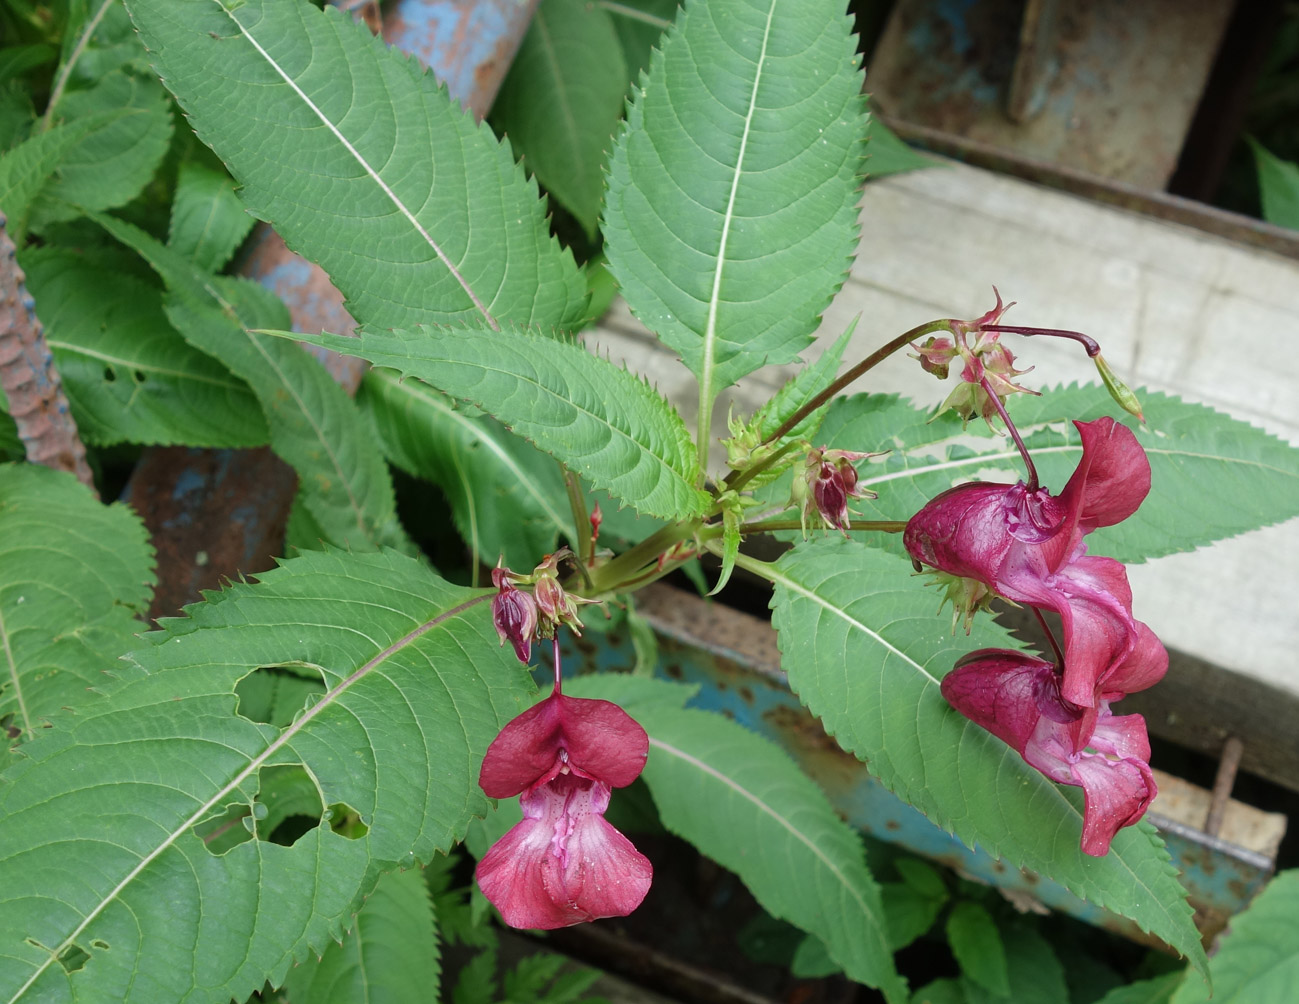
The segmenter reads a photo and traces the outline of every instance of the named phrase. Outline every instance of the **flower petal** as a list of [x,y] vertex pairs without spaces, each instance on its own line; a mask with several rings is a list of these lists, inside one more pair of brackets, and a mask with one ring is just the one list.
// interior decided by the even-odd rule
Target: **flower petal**
[[1130,429],[1107,416],[1091,422],[1074,422],[1082,439],[1083,457],[1060,497],[1075,517],[1078,528],[1085,534],[1099,527],[1117,524],[1134,514],[1150,490],[1151,470],[1145,452]]
[[488,748],[480,772],[479,784],[488,796],[498,798],[510,797],[556,776],[565,764],[577,774],[620,787],[630,784],[642,771],[648,752],[648,737],[642,728],[618,706],[608,701],[574,698],[554,693],[508,723]]
[[1084,824],[1081,847],[1085,854],[1102,857],[1108,852],[1111,841],[1119,829],[1139,821],[1158,792],[1151,770],[1145,762],[1134,758],[1115,759],[1101,754],[1089,755],[1084,754],[1074,766],[1075,783],[1083,786],[1085,794]]
[[1043,716],[1054,722],[1072,722],[1079,717],[1078,711],[1067,706],[1060,699],[1056,674],[1053,665],[1028,654],[1007,650],[985,649],[969,655],[941,681],[943,697],[964,716],[998,737],[1023,755]]

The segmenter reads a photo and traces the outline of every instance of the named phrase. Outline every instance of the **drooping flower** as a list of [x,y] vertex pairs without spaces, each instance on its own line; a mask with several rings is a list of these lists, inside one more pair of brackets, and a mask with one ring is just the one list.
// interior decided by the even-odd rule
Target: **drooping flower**
[[1094,714],[1066,700],[1061,693],[1059,671],[1052,664],[1025,653],[988,649],[970,654],[942,680],[941,690],[948,702],[970,720],[988,730],[1018,751],[1025,761],[1052,780],[1084,788],[1085,804],[1081,849],[1089,855],[1104,856],[1119,828],[1138,822],[1158,791],[1148,764],[1150,750],[1144,720],[1140,715],[1113,716],[1108,698],[1100,700]]
[[534,590],[533,594],[540,616],[538,637],[551,637],[559,626],[567,626],[580,636],[582,624],[578,612],[579,605],[597,602],[570,593],[559,583],[558,570],[559,563],[568,558],[576,559],[575,554],[565,546],[553,554],[547,555],[533,572]]
[[612,702],[567,697],[558,690],[508,723],[489,747],[480,772],[480,786],[490,798],[520,796],[524,819],[494,844],[477,866],[478,885],[511,927],[553,929],[601,918],[627,915],[639,905],[651,886],[652,866],[619,831],[604,819],[612,788],[627,786],[641,773],[649,750],[646,732],[625,712]]
[[1123,565],[1113,559],[1087,555],[1084,536],[1095,529],[1123,521],[1137,509],[1150,487],[1150,465],[1131,431],[1107,417],[1091,422],[1075,422],[1082,439],[1083,457],[1060,496],[1024,485],[972,483],[953,488],[933,499],[908,522],[903,543],[915,559],[949,574],[975,580],[1005,598],[1060,614],[1064,635],[1063,698],[1076,705],[1096,710],[1098,700],[1142,689],[1158,681],[1167,667],[1167,654],[1148,627],[1133,618],[1131,592]]
[[880,454],[823,448],[808,451],[801,476],[794,477],[792,504],[798,504],[805,537],[808,525],[830,527],[841,530],[847,536],[850,520],[849,499],[878,498],[877,494],[858,487],[858,473],[854,465],[856,461]]
[[492,570],[492,580],[498,591],[491,604],[493,623],[503,646],[507,640],[513,645],[516,655],[521,662],[526,663],[530,660],[531,643],[538,625],[538,609],[532,595],[518,588],[514,583],[517,577],[509,569],[499,566]]

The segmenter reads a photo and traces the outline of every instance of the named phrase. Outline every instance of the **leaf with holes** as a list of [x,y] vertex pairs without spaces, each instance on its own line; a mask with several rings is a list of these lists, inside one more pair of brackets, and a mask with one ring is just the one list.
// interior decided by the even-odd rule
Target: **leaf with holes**
[[180,255],[133,226],[107,216],[96,219],[113,236],[141,255],[168,285],[167,317],[190,344],[225,363],[236,376],[245,379],[260,403],[269,428],[272,449],[298,472],[303,502],[330,542],[361,548],[386,543],[400,543],[391,530],[395,506],[390,478],[380,452],[351,400],[315,359],[284,341],[249,332],[248,327],[288,324],[287,310],[266,289],[246,280],[209,277]]
[[983,619],[976,621],[969,636],[950,634],[949,625],[918,599],[913,573],[906,560],[856,541],[829,539],[796,546],[765,572],[774,585],[773,618],[790,687],[843,748],[869,763],[872,776],[969,846],[981,845],[988,853],[1052,879],[1087,900],[1130,919],[1176,948],[1203,970],[1206,960],[1176,871],[1154,828],[1145,822],[1119,831],[1107,856],[1096,858],[1081,853],[1082,792],[1055,784],[1029,766],[1011,748],[952,709],[939,692],[939,681],[962,655],[979,648],[1019,648],[1005,630]]
[[440,970],[434,913],[422,871],[412,869],[383,876],[356,916],[341,944],[331,944],[320,959],[310,959],[291,970],[284,985],[290,999],[315,1004],[350,1004],[359,1000],[372,1004],[418,1004],[438,1000]]
[[611,159],[605,215],[606,255],[632,312],[681,356],[700,383],[700,454],[706,454],[713,401],[720,390],[764,364],[792,362],[809,343],[820,314],[845,278],[859,237],[856,206],[864,151],[862,75],[850,24],[840,0],[718,0],[687,7],[652,58],[648,81],[632,105]]
[[114,256],[92,255],[51,247],[29,249],[19,255],[82,438],[89,442],[103,444],[122,442],[224,447],[246,447],[266,444],[269,432],[256,399],[247,385],[218,362],[186,342],[166,318],[161,289],[123,271]]
[[[1147,425],[1121,414],[1118,419],[1131,428],[1149,456],[1152,472],[1152,490],[1133,517],[1087,537],[1089,553],[1107,555],[1132,563],[1187,550],[1299,515],[1299,450],[1274,436],[1205,406],[1160,393],[1141,390]],[[821,428],[819,437],[838,449],[891,450],[887,456],[859,466],[859,486],[879,493],[879,500],[860,500],[853,505],[867,519],[907,519],[935,495],[959,483],[974,480],[1015,482],[1024,478],[1022,461],[1009,438],[991,435],[971,422],[968,435],[960,436],[960,421],[950,413],[935,419],[898,396],[860,395],[834,402]],[[1010,402],[1010,413],[1024,436],[1043,483],[1057,493],[1063,489],[1081,456],[1081,440],[1072,420],[1090,421],[1117,410],[1101,387],[1077,384],[1045,391],[1041,397],[1018,396]],[[767,497],[778,503],[789,497],[787,480],[770,489]],[[1230,485],[1230,491],[1205,491],[1205,485]]]
[[254,215],[271,223],[291,248],[321,265],[345,296],[348,310],[359,321],[395,327],[424,322],[479,321],[570,325],[583,318],[586,295],[584,279],[571,258],[548,233],[542,201],[507,149],[457,105],[417,61],[390,47],[341,10],[318,10],[305,0],[253,0],[225,5],[208,0],[128,0],[128,8],[159,73],[188,116],[200,139],[213,148],[242,187],[239,194]]
[[90,691],[107,683],[117,655],[131,647],[144,624],[136,618],[146,612],[154,585],[153,554],[145,528],[132,511],[120,503],[104,507],[73,476],[30,464],[0,466],[0,646],[6,654],[7,670],[0,689],[0,717],[10,729],[9,739],[28,739],[64,706],[82,707],[99,699]]
[[508,138],[525,163],[552,196],[574,214],[589,236],[595,235],[604,186],[603,165],[622,112],[628,73],[609,11],[584,0],[548,0],[538,8],[493,105],[490,119],[497,132]]
[[[334,551],[307,553],[260,578],[213,595],[145,639],[97,701],[23,747],[24,758],[6,770],[0,790],[0,866],[6,877],[0,924],[0,992],[6,1001],[242,1001],[267,980],[281,982],[292,963],[336,939],[380,873],[418,865],[462,838],[471,817],[488,809],[476,782],[481,756],[502,725],[530,703],[535,689],[508,650],[499,648],[484,592],[452,587],[415,560],[393,552],[350,554]],[[319,676],[325,690],[284,729],[236,714],[236,687],[261,668],[287,665]],[[291,819],[267,833],[271,796],[292,798]],[[305,773],[314,789],[306,799],[297,780]],[[316,825],[300,825],[308,802]]]
[[279,332],[283,336],[361,358],[423,380],[454,397],[484,409],[517,434],[555,457],[598,489],[604,489],[643,513],[670,519],[686,519],[703,514],[711,498],[697,486],[703,478],[693,456],[688,432],[678,413],[641,378],[585,351],[579,344],[518,327],[502,331],[422,326],[415,329],[387,331],[361,327],[354,338]]
[[563,502],[565,487],[558,463],[488,417],[456,402],[419,379],[400,379],[392,369],[374,369],[366,373],[357,396],[358,406],[372,419],[389,460],[410,474],[426,478],[441,487],[450,505],[457,529],[479,562],[492,566],[502,554],[508,567],[531,568],[545,554],[554,551],[558,535],[572,536],[571,518]]
[[622,676],[580,678],[565,686],[568,694],[610,699],[624,706],[649,733],[651,752],[643,774],[665,826],[738,875],[767,911],[819,937],[851,978],[882,989],[890,1001],[906,1001],[905,985],[893,968],[877,886],[866,867],[861,840],[837,815],[823,794],[778,746],[715,713],[674,707],[672,697],[684,702],[691,692],[677,685]]

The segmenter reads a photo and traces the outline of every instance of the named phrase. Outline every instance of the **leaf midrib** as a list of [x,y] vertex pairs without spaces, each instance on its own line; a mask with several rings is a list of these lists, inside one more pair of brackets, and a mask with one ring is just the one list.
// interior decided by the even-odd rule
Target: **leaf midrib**
[[760,50],[755,64],[754,79],[750,94],[727,202],[709,299],[702,348],[702,368],[699,378],[699,417],[697,431],[697,458],[701,474],[706,471],[709,448],[712,438],[710,430],[713,404],[717,392],[714,387],[716,362],[717,323],[721,287],[734,212],[740,182],[745,173],[744,165],[752,123],[757,104],[758,90],[763,77],[769,38],[777,0],[769,0],[768,11]]
[[213,795],[162,840],[101,900],[48,956],[11,998],[9,1004],[14,1004],[88,927],[142,872],[217,806],[327,708],[331,708],[342,694],[374,669],[436,627],[490,598],[491,593],[473,597],[423,623],[378,653],[328,692],[285,729],[223,787]]
[[500,325],[441,246],[400,198],[341,131],[282,68],[236,16],[233,9],[228,8],[219,0],[213,0],[272,70],[286,83],[309,110],[335,138],[346,152],[375,183],[398,212],[407,220],[470,299],[471,303],[493,330],[500,330]]
[[650,745],[678,758],[723,784],[752,803],[776,821],[792,836],[808,848],[835,877],[843,888],[852,898],[865,916],[875,918],[874,914],[836,864],[812,841],[786,818],[765,802],[760,796],[739,784],[731,778],[695,757],[664,741],[650,735],[649,741]]

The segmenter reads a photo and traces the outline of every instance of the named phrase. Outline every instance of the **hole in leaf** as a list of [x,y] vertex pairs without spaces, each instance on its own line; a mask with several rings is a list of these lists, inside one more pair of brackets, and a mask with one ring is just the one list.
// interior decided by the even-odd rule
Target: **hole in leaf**
[[235,692],[238,698],[237,713],[248,720],[283,728],[319,694],[325,691],[325,683],[318,669],[302,666],[260,667],[236,683]]
[[109,943],[100,939],[95,939],[90,942],[92,947],[98,950],[108,950],[110,947]]
[[117,378],[115,370],[111,367],[105,366],[103,373],[103,377],[106,382],[114,382]]
[[236,804],[227,807],[223,812],[196,825],[195,832],[209,852],[216,856],[224,855],[236,846],[253,838],[250,828],[244,825],[244,820],[250,818],[250,810],[247,804]]
[[323,802],[314,780],[301,765],[282,765],[262,768],[259,772],[259,791],[252,812],[257,838],[285,846],[291,846],[320,824],[324,811]]
[[324,819],[334,832],[348,839],[358,839],[364,837],[368,832],[368,827],[362,820],[358,812],[346,803],[339,802],[330,806],[325,815]]
[[81,970],[90,959],[90,954],[74,943],[57,956],[59,962],[67,973],[72,973]]
[[134,379],[137,384],[142,384],[146,381],[147,377],[143,371],[135,369],[132,374]]
[[11,740],[19,738],[22,734],[22,729],[14,723],[15,717],[13,713],[8,713],[0,716],[0,727],[4,732],[6,738]]

